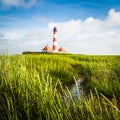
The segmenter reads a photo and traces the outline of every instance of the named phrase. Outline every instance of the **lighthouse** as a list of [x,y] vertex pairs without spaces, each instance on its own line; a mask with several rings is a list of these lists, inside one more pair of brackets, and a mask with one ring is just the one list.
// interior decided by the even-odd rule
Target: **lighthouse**
[[53,32],[53,52],[58,52],[57,37],[57,29],[58,28],[54,27]]
[[57,37],[57,28],[55,26],[53,29],[53,44],[52,48],[50,47],[48,46],[50,45],[46,45],[42,50],[42,52],[49,53],[67,53],[67,51],[62,47],[58,48],[58,45],[57,40],[58,42]]

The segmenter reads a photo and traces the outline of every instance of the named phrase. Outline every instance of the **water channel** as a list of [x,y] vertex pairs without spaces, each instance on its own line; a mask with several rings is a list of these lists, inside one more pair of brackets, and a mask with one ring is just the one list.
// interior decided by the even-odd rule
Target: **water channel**
[[68,87],[69,91],[69,93],[65,95],[63,95],[64,100],[67,102],[68,98],[69,100],[68,96],[71,96],[72,100],[77,100],[82,97],[85,97],[85,91],[83,89],[82,82],[85,80],[79,79],[76,81],[75,82],[75,83]]
[[70,92],[72,96],[84,96],[84,93],[82,85],[83,80],[80,79],[76,81],[70,88]]

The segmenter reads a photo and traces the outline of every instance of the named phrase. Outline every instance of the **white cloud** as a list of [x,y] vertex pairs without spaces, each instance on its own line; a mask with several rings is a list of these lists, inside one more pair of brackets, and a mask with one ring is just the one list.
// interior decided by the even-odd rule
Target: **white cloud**
[[[38,30],[32,29],[19,31],[21,30],[15,31],[6,31],[2,32],[1,36],[5,36],[3,40],[3,37],[0,38],[0,42],[4,43],[0,45],[0,51],[4,50],[2,49],[4,46],[5,50],[7,47],[8,49],[11,53],[15,53],[17,52],[22,53],[20,52],[28,50],[33,51],[41,51],[42,48],[47,44],[52,46],[52,31],[54,26],[56,26],[58,30],[58,42],[59,48],[61,45],[65,48],[70,52],[74,53],[87,54],[120,54],[120,12],[118,12],[113,9],[112,9],[108,12],[108,16],[104,20],[100,19],[96,19],[92,17],[89,17],[85,20],[72,20],[64,22],[58,23],[49,23],[47,28],[41,27],[43,28],[42,30],[36,29]],[[38,22],[39,21],[39,17],[37,17]],[[40,28],[39,24],[37,28]]]
[[19,6],[21,0],[1,0],[4,5],[8,5]]
[[7,48],[10,54],[18,53],[22,53],[24,51],[41,51],[46,44],[51,45],[52,33],[51,31],[43,29],[44,30],[40,32],[41,31],[26,30],[26,31],[24,30],[20,31],[20,30],[17,31],[13,30],[9,31],[5,31],[2,33],[0,33],[0,54],[5,53]]
[[110,24],[108,25],[116,26],[114,25],[118,26],[119,25],[120,27],[120,12],[116,12],[115,9],[111,9],[108,14],[108,17],[107,22]]
[[62,44],[64,44],[70,52],[90,54],[120,54],[120,12],[117,12],[113,9],[111,9],[108,14],[108,15],[105,20],[97,19],[90,17],[85,20],[73,20],[62,23],[50,23],[49,26],[52,29],[55,25],[58,29],[59,36],[62,40]]
[[32,6],[36,4],[37,2],[37,0],[27,0],[29,1],[23,0],[1,0],[2,4],[8,6],[22,7],[23,7],[27,8]]

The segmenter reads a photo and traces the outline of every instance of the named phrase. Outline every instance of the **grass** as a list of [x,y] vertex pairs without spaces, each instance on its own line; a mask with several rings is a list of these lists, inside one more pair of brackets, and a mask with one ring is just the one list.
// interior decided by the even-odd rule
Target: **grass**
[[[84,120],[119,120],[120,118],[120,67],[119,63],[120,61],[120,56],[100,56],[70,55],[64,54],[66,55],[59,55],[55,54],[46,55],[42,54],[40,55],[17,55],[13,56],[7,55],[1,55],[0,58],[0,119],[5,120],[66,120],[75,120],[79,119]],[[82,77],[85,79],[83,85],[84,89],[89,93],[86,97],[82,98],[79,95],[74,101],[68,88],[64,89],[65,85],[69,85],[74,83],[74,76],[77,80],[77,78]]]

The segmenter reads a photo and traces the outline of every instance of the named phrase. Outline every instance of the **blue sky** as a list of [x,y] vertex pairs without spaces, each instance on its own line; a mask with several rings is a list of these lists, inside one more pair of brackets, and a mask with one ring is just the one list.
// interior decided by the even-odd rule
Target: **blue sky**
[[[15,4],[14,2],[10,4],[9,2],[1,2],[4,1],[21,1],[23,0],[0,0],[0,16],[6,16],[19,18],[28,19],[36,15],[37,15],[51,19],[53,21],[59,22],[72,19],[84,19],[90,16],[92,16],[96,18],[104,18],[109,10],[109,9],[113,8],[117,10],[120,10],[120,1],[118,0],[25,0],[23,1],[27,1],[25,5],[21,5],[23,4],[19,2]],[[27,3],[31,2],[29,1],[36,1],[34,2],[29,6],[27,6]]]
[[40,51],[47,44],[52,45],[52,30],[55,25],[58,29],[58,41],[59,45],[65,47],[68,51],[73,53],[88,54],[120,54],[120,44],[119,46],[120,39],[120,35],[119,37],[120,31],[120,0],[0,0],[0,54],[4,54],[7,48],[11,54],[20,53],[27,50],[34,51]]

